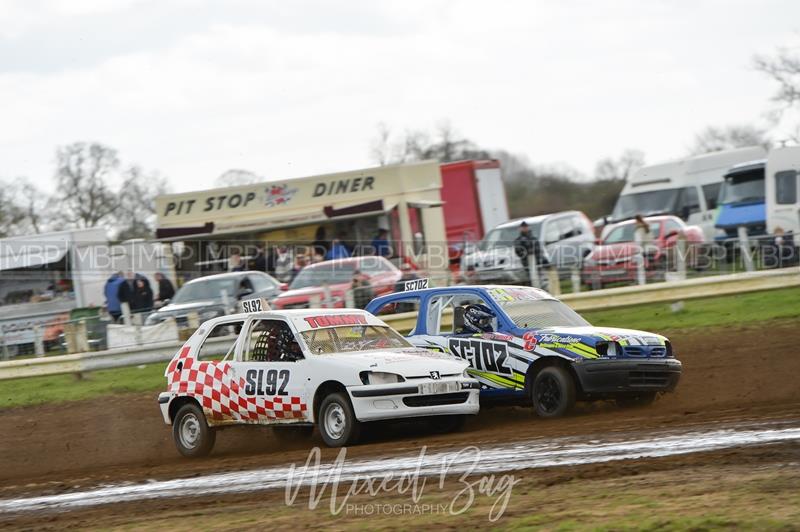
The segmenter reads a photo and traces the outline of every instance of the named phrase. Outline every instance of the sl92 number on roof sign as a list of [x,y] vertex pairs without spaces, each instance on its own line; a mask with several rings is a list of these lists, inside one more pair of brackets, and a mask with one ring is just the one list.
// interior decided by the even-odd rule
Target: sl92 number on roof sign
[[259,298],[257,299],[245,300],[241,302],[243,312],[248,313],[265,312],[263,311],[269,310],[269,306],[263,299]]
[[409,280],[404,282],[404,291],[427,289],[429,280],[426,278],[419,279]]

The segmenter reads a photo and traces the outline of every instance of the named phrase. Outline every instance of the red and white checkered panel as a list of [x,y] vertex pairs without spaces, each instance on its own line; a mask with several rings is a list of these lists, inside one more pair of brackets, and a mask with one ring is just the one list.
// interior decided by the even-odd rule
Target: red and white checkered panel
[[[277,419],[303,419],[307,417],[307,405],[299,396],[245,396],[243,392],[245,385],[243,378],[234,379],[230,363],[198,361],[189,355],[191,349],[187,346],[169,363],[167,375],[169,390],[184,395],[195,397],[200,403],[209,418],[216,420],[234,420],[250,422],[262,421],[267,422]],[[183,361],[182,368],[178,370],[178,363]]]

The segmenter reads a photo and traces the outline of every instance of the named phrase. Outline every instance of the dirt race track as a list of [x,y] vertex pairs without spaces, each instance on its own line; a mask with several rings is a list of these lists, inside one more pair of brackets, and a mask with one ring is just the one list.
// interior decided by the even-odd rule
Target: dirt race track
[[[676,393],[660,398],[652,407],[624,410],[608,403],[579,404],[576,413],[564,419],[541,421],[523,407],[487,407],[459,434],[435,435],[416,427],[374,427],[364,444],[348,449],[348,459],[418,453],[423,444],[430,450],[558,436],[609,436],[659,430],[685,431],[727,423],[755,423],[777,421],[800,424],[800,328],[795,320],[744,327],[670,334],[685,371]],[[215,451],[209,459],[191,461],[180,458],[174,448],[169,428],[161,421],[154,394],[136,394],[65,404],[13,409],[0,412],[4,435],[0,443],[0,499],[23,495],[55,494],[103,483],[191,477],[212,472],[245,470],[286,463],[305,463],[310,447],[321,444],[319,437],[293,444],[290,449],[274,440],[268,429],[234,428],[219,432]],[[800,493],[799,455],[797,442],[655,459],[538,470],[536,479],[524,471],[505,519],[519,517],[529,493],[546,489],[554,496],[577,478],[587,480],[574,490],[588,489],[590,483],[600,489],[616,489],[638,483],[667,493],[689,483],[698,488],[707,484],[711,493],[733,479],[774,482],[795,494]],[[0,516],[0,525],[63,526],[144,524],[173,527],[190,526],[184,515],[189,499],[164,500],[96,507],[65,513]],[[305,510],[300,524],[297,512],[287,515],[282,493],[191,499],[195,520],[233,508],[247,516],[269,500],[275,500],[274,517],[285,516],[293,524],[320,525],[332,517],[327,509]],[[772,497],[770,519],[792,518],[781,504],[800,506],[800,501]],[[425,523],[439,527],[457,526],[459,521],[438,517]],[[236,526],[246,529],[260,522],[258,514],[251,514],[252,520]],[[332,460],[338,452],[323,448],[322,460]],[[520,524],[552,526],[547,520]],[[359,524],[340,520],[339,526]],[[720,483],[711,488],[712,477]]]

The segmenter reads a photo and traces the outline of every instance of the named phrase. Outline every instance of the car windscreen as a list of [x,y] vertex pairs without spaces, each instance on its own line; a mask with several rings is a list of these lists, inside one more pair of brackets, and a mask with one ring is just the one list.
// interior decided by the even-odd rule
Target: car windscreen
[[379,349],[406,348],[413,347],[410,343],[388,326],[357,325],[355,326],[341,326],[317,329],[306,331],[301,334],[310,351],[315,354],[351,353]]
[[499,304],[517,327],[526,328],[571,327],[586,326],[590,325],[586,320],[565,304],[556,300],[543,300],[533,301],[518,300]]
[[[519,225],[492,229],[479,244],[479,250],[484,251],[500,247],[512,247],[514,241],[520,234]],[[540,225],[539,223],[529,224],[530,233],[534,236],[538,238]]]
[[743,176],[730,176],[726,178],[721,191],[718,204],[730,204],[754,202],[763,202],[765,199],[765,183],[762,172],[760,176],[750,174]]
[[216,279],[200,280],[189,283],[180,288],[170,303],[188,303],[198,301],[222,299],[222,291],[226,292],[228,298],[232,298],[235,294],[235,280],[230,278]]
[[325,284],[339,284],[351,282],[356,265],[352,262],[343,263],[333,262],[309,266],[300,271],[290,285],[290,289],[297,289],[322,286]]
[[677,201],[680,193],[680,189],[668,189],[630,194],[620,195],[610,217],[614,220],[621,220],[631,218],[639,214],[644,215],[660,213],[675,213]]
[[604,244],[609,244],[625,242],[633,242],[635,238],[636,223],[627,223],[618,226],[610,231],[603,241]]

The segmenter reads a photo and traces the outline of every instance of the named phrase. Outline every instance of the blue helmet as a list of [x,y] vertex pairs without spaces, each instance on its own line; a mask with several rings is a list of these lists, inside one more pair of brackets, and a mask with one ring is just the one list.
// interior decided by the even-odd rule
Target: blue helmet
[[467,332],[477,333],[486,332],[493,332],[493,327],[492,322],[496,317],[495,313],[488,307],[482,304],[471,304],[466,307],[464,315],[464,320],[463,329]]

